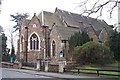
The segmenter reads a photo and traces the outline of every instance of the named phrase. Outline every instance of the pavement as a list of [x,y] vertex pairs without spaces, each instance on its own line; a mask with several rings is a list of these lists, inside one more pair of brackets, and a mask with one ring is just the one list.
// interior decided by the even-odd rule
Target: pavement
[[116,79],[108,78],[109,79],[106,78],[94,77],[82,76],[78,75],[74,75],[63,73],[59,73],[45,72],[37,71],[33,68],[24,67],[24,69],[9,69],[9,71],[14,72],[18,73],[17,72],[24,74],[22,73],[27,73],[29,75],[30,73],[31,77],[34,76],[34,77],[38,76],[43,77],[47,77],[49,78],[22,78],[24,79],[18,78],[13,79],[15,78],[7,78],[9,79],[5,78],[7,79],[1,79],[4,80],[41,80],[39,79],[44,80],[118,80],[120,79]]
[[84,76],[74,75],[63,73],[59,73],[47,72],[43,72],[34,70],[30,68],[30,69],[27,68],[26,70],[24,66],[24,69],[9,69],[12,70],[19,72],[22,72],[34,75],[38,75],[50,77],[62,79],[72,79],[85,78],[94,78],[96,77],[92,77]]

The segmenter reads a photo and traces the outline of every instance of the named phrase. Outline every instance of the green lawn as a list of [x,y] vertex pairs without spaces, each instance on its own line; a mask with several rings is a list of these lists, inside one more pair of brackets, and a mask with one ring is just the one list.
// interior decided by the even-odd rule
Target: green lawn
[[107,66],[116,67],[120,67],[119,64],[120,66],[120,62],[116,62],[112,64],[108,64]]
[[[91,65],[85,65],[80,67],[80,68],[91,69],[106,69],[113,70],[117,69],[118,71],[118,65],[120,65],[120,62],[115,62],[117,63],[109,64],[108,64],[105,66]],[[99,73],[106,74],[111,74],[116,75],[120,74],[120,72],[104,71],[100,71]],[[118,76],[104,75],[100,75],[101,77],[110,78],[120,78]],[[80,70],[80,72],[84,72],[97,73],[97,71],[87,70]],[[69,72],[78,73],[78,70],[69,70]],[[96,73],[95,75],[97,75]]]
[[[112,72],[108,71],[110,72],[106,71],[101,71],[98,73],[107,74],[111,74],[116,75],[120,74],[120,73],[116,72]],[[110,78],[119,78],[119,76],[115,76],[107,75],[100,75],[101,77]],[[97,73],[95,72],[97,71],[85,70],[80,70],[80,72],[84,72],[93,73]],[[76,73],[78,73],[78,70],[69,70],[69,72]],[[96,75],[98,74],[94,74]]]

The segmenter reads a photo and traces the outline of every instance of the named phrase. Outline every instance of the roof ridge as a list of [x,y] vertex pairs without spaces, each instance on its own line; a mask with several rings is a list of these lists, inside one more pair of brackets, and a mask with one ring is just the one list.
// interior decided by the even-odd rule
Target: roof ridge
[[37,17],[41,14],[43,13],[41,12],[45,13],[43,12],[53,14],[53,12],[42,10],[42,11],[38,13]]
[[87,16],[77,13],[71,12],[66,10],[58,9],[57,7],[57,11],[58,10],[64,11],[70,13],[77,15],[84,17],[90,18],[95,20],[104,21],[103,19],[94,18],[89,16]]
[[45,12],[50,13],[54,13],[49,11],[42,10],[41,13],[43,11],[43,14]]
[[82,15],[77,13],[76,13],[65,10],[60,9],[56,8],[59,10],[64,11],[70,13],[77,14],[78,15]]
[[100,40],[98,35],[97,34],[97,33],[92,24],[90,24],[91,29],[92,28],[96,35],[98,39],[99,40]]

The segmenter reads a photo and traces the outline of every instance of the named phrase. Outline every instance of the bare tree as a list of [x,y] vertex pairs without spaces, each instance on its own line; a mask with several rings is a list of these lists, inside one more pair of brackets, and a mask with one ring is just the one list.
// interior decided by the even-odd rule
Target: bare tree
[[0,11],[1,13],[1,8],[2,0],[0,0]]
[[1,8],[2,1],[4,0],[0,0],[0,6]]
[[1,4],[1,0],[0,1],[0,6]]
[[2,33],[3,32],[3,28],[0,24],[0,33]]
[[3,0],[0,0],[0,5],[1,5]]
[[85,14],[86,12],[87,16],[89,16],[94,13],[99,13],[98,17],[102,16],[103,12],[103,10],[104,8],[112,3],[111,7],[108,12],[109,12],[110,18],[112,17],[113,11],[117,6],[118,8],[118,3],[120,3],[120,1],[116,0],[107,0],[103,3],[100,3],[101,0],[97,0],[94,4],[95,5],[91,5],[93,6],[89,9],[87,8],[87,4],[90,3],[88,2],[92,0],[84,0],[84,1],[80,3],[79,7],[84,7],[84,10],[82,14]]

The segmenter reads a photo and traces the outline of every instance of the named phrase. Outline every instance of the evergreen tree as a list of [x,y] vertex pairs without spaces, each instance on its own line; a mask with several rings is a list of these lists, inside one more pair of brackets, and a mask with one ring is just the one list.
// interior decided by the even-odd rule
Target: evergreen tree
[[[16,25],[12,27],[15,29],[14,32],[19,31],[18,34],[19,32],[19,41],[20,41],[20,37],[21,27],[22,20],[23,18],[27,18],[29,16],[26,12],[25,14],[16,13],[16,15],[9,15],[14,19],[10,20],[13,21],[17,24]],[[13,44],[12,46],[12,51],[11,56],[15,55],[14,52],[15,52],[14,49]],[[19,42],[17,42],[19,43],[21,42]],[[18,51],[19,53],[19,50]],[[14,58],[15,60],[15,57]]]
[[5,51],[7,50],[6,46],[7,48],[6,40],[7,42],[7,38],[3,32],[2,37],[2,61],[9,61],[9,57],[10,58],[9,52]]
[[6,45],[7,38],[3,32],[2,37],[2,52],[5,53],[6,51],[7,43]]
[[109,42],[110,49],[114,52],[114,59],[118,60],[119,62],[120,60],[120,33],[119,33],[115,30],[113,30],[110,35],[109,38],[108,42]]
[[87,33],[83,32],[82,33],[78,32],[77,32],[73,35],[72,35],[68,41],[69,42],[69,46],[70,50],[72,50],[77,46],[81,46],[85,43],[89,41],[90,41],[90,39]]
[[12,27],[15,28],[15,31],[19,30],[20,33],[21,22],[23,18],[27,18],[28,16],[28,14],[27,13],[23,14],[16,13],[16,15],[9,15],[14,19],[10,20],[16,22],[16,25]]
[[81,46],[87,42],[91,40],[90,39],[87,33],[83,32],[82,33],[78,32],[75,33],[75,34],[71,36],[69,40],[68,39],[69,45],[70,56],[71,58],[69,59],[74,60],[72,59],[74,55],[74,48],[78,46]]

